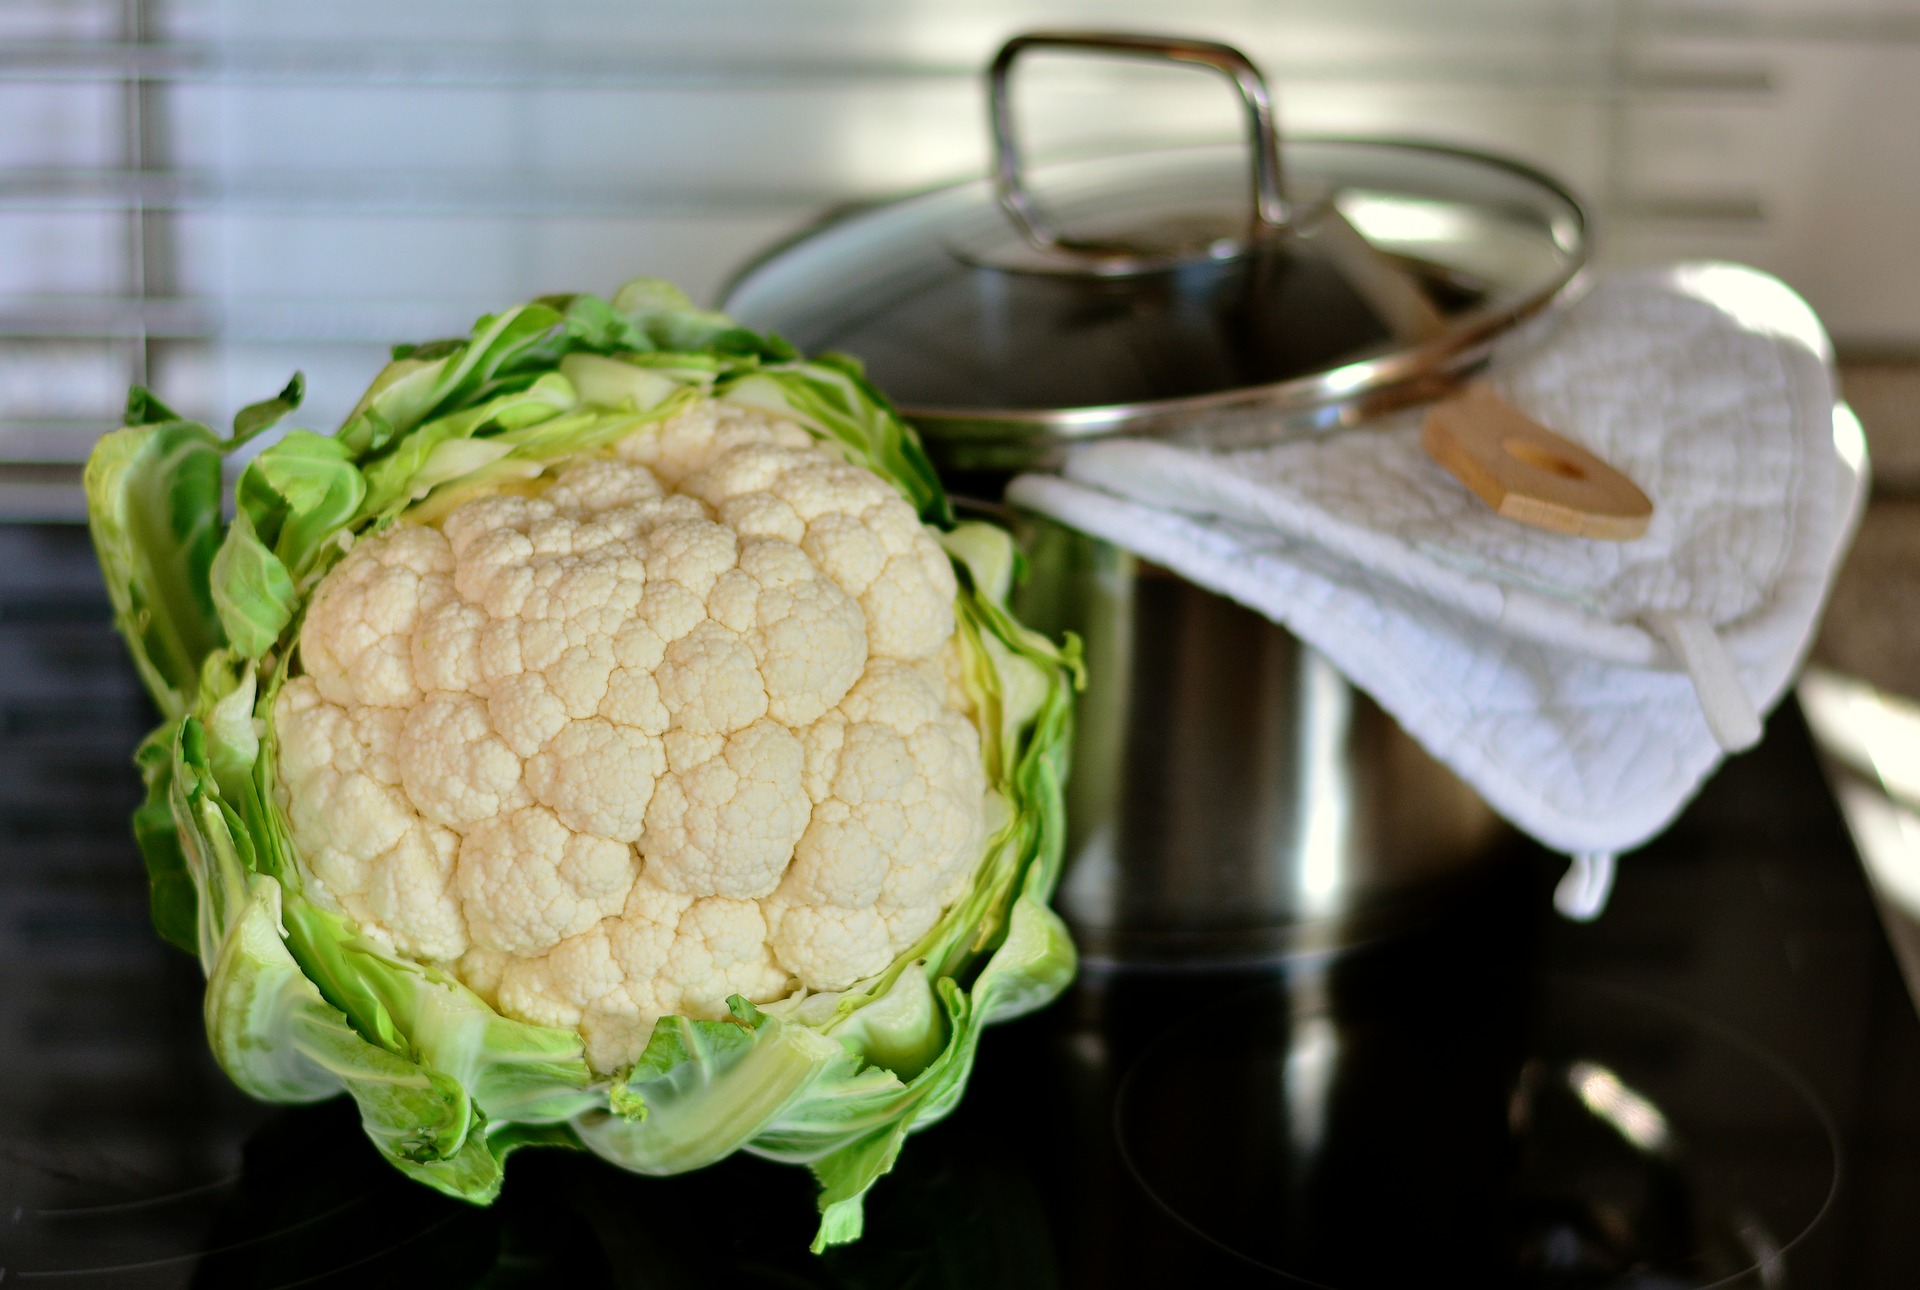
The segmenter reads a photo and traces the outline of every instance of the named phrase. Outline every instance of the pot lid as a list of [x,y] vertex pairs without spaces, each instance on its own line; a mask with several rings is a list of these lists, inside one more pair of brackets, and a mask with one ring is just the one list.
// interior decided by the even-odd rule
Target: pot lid
[[[1351,420],[1436,391],[1484,356],[1491,340],[1566,288],[1587,258],[1588,220],[1579,202],[1551,178],[1521,164],[1461,149],[1397,141],[1317,138],[1276,140],[1265,84],[1242,54],[1212,43],[1105,33],[1035,33],[1010,40],[989,71],[996,175],[842,215],[768,253],[737,276],[722,306],[747,326],[778,332],[806,351],[850,352],[918,427],[941,463],[962,468],[1024,467],[1061,441],[1111,433],[1166,434],[1238,443]],[[1008,72],[1023,50],[1049,46],[1205,65],[1226,74],[1243,96],[1252,144],[1174,148],[1023,168],[1014,140]]]

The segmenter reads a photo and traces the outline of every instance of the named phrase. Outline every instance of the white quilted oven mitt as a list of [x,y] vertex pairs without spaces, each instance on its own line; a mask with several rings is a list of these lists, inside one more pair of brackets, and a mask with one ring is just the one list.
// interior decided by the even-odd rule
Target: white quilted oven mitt
[[1318,649],[1506,817],[1551,847],[1601,863],[1662,831],[1728,751],[1751,743],[1798,668],[1864,500],[1865,443],[1852,414],[1835,402],[1830,346],[1811,309],[1779,281],[1738,265],[1696,264],[1615,276],[1515,334],[1495,355],[1489,378],[1520,409],[1624,471],[1656,505],[1647,534],[1626,544],[1570,537],[1525,526],[1491,512],[1420,450],[1420,408],[1355,431],[1220,454],[1155,442],[1110,440],[1073,451],[1061,477],[1025,475],[1009,490],[1012,500],[1123,547],[1262,612]]

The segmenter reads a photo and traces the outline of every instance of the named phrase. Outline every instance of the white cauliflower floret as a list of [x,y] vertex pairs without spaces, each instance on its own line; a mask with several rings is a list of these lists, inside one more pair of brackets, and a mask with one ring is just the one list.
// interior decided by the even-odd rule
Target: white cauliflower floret
[[776,902],[769,909],[774,915],[773,947],[781,962],[825,990],[841,989],[883,968],[892,959],[885,917],[875,908],[848,908],[827,904],[786,907]]
[[426,961],[446,961],[459,957],[469,946],[466,917],[453,889],[460,838],[449,829],[422,821],[411,827],[397,846],[374,861],[364,895],[366,919],[387,930],[397,950]]
[[758,721],[767,712],[768,696],[750,645],[738,633],[708,619],[666,647],[663,664],[656,675],[660,694],[675,727],[697,734],[724,734]]
[[766,1003],[798,989],[838,990],[879,971],[925,934],[961,890],[982,849],[986,792],[978,741],[955,670],[953,570],[910,506],[876,476],[840,461],[792,422],[707,400],[525,490],[465,500],[431,527],[403,522],[364,537],[315,592],[300,638],[299,669],[275,701],[280,796],[315,897],[400,954],[443,965],[510,1017],[580,1030],[597,1071],[632,1062],[662,1015],[721,1016],[731,994]]
[[400,781],[416,809],[424,816],[451,829],[464,830],[526,802],[520,759],[493,730],[485,705],[471,694],[435,692],[407,713],[400,741]]
[[497,989],[499,1006],[515,1016],[544,1025],[575,1027],[580,1025],[585,1009],[596,1001],[620,989],[626,979],[624,970],[613,954],[604,922],[555,946],[542,956],[510,959],[502,971]]
[[396,531],[389,540],[356,550],[323,580],[303,626],[300,651],[323,696],[335,703],[408,707],[420,698],[411,658],[411,636],[423,613],[429,613],[451,595],[452,557],[444,538],[430,529],[409,526]]
[[801,785],[803,759],[799,741],[783,726],[763,720],[729,737],[720,751],[664,780],[655,792],[641,844],[652,879],[669,889],[747,899],[768,895],[777,887],[808,821],[810,804]]
[[881,969],[932,925],[925,909],[939,910],[939,897],[979,853],[985,783],[977,732],[919,669],[878,659],[836,712],[808,732],[806,778],[815,804],[810,822],[772,904],[780,910],[775,945],[783,960],[820,989],[839,989]]
[[589,1061],[598,1069],[609,1069],[631,1061],[643,1048],[655,1019],[668,1013],[711,1018],[725,1014],[725,999],[733,993],[764,1001],[786,993],[792,974],[772,956],[764,913],[756,902],[714,897],[699,898],[658,887],[644,877],[636,886],[621,917],[608,920],[584,939],[603,937],[624,978],[623,984],[584,1003],[578,1025],[587,1042]]
[[631,848],[612,840],[570,830],[546,808],[529,807],[487,820],[471,831],[461,843],[456,881],[467,913],[475,945],[517,955],[543,951],[586,929],[623,905],[638,870]]
[[352,916],[371,936],[419,959],[441,961],[458,957],[467,947],[466,919],[450,887],[458,836],[419,816],[394,771],[394,714],[364,708],[352,713],[326,701],[312,678],[303,677],[287,682],[276,703],[276,723],[281,735],[280,786],[282,803],[314,878],[321,905]]
[[552,808],[564,824],[577,831],[629,843],[640,841],[656,783],[665,768],[665,752],[660,738],[595,716],[569,723],[527,763],[527,784],[538,801]]

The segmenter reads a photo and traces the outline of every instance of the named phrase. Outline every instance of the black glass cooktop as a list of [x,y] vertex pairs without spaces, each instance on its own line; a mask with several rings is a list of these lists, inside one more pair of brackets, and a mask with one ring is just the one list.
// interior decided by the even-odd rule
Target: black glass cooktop
[[753,1287],[757,1288],[1258,1286],[1672,1289],[1711,1285],[1866,1290],[1920,1286],[1920,1029],[1796,713],[1781,712],[1760,749],[1731,763],[1668,836],[1626,861],[1611,910],[1590,927],[1561,922],[1548,907],[1558,861],[1518,849],[1401,934],[1343,954],[1257,973],[1088,976],[1047,1012],[988,1033],[969,1097],[949,1120],[912,1140],[898,1169],[870,1196],[866,1239],[817,1259],[809,1253],[812,1184],[802,1172],[742,1158],[678,1179],[642,1179],[565,1152],[516,1156],[500,1203],[478,1211],[410,1185],[373,1156],[344,1101],[294,1109],[256,1106],[233,1092],[207,1058],[198,1020],[198,967],[153,936],[126,819],[139,787],[127,757],[151,718],[111,633],[83,533],[74,528],[0,529],[0,1287]]

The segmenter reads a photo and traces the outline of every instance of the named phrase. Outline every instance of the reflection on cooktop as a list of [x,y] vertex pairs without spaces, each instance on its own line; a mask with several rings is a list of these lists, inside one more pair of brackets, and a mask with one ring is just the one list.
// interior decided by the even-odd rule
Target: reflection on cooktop
[[47,1161],[14,1177],[11,1276],[29,1284],[41,1279],[65,1285],[240,1287],[296,1285],[357,1269],[371,1269],[385,1276],[411,1270],[425,1279],[420,1284],[475,1285],[497,1261],[495,1243],[485,1238],[488,1216],[411,1184],[360,1147],[357,1121],[349,1104],[336,1102],[268,1117],[250,1134],[234,1172],[187,1187],[143,1189],[130,1178],[111,1188],[105,1179],[83,1173],[87,1163]]
[[[1440,1266],[1480,1287],[1778,1285],[1784,1253],[1822,1216],[1838,1177],[1837,1143],[1825,1111],[1805,1084],[1773,1057],[1709,1018],[1609,987],[1554,978],[1527,997],[1490,997],[1464,1017],[1434,992],[1458,984],[1428,971],[1354,992],[1318,965],[1203,1008],[1156,1040],[1123,1077],[1114,1115],[1121,1153],[1134,1179],[1180,1223],[1258,1266],[1343,1290],[1403,1286]],[[1718,1090],[1742,1087],[1746,1101],[1731,1115]],[[1785,1173],[1764,1167],[1784,1155],[1799,1166]]]
[[200,1029],[198,964],[162,945],[147,926],[141,866],[125,825],[139,788],[128,755],[151,719],[112,633],[82,531],[0,526],[0,1287],[473,1287],[1061,1288],[1476,1285],[1494,1290],[1671,1290],[1712,1284],[1798,1290],[1912,1290],[1920,1268],[1920,1029],[1796,714],[1780,714],[1765,745],[1730,765],[1665,839],[1625,861],[1613,909],[1591,927],[1557,921],[1547,899],[1562,862],[1517,851],[1400,936],[1267,973],[1086,975],[1048,1011],[987,1033],[970,1094],[949,1120],[918,1136],[870,1199],[865,1240],[812,1257],[813,1184],[803,1171],[742,1157],[678,1179],[634,1178],[579,1154],[531,1151],[516,1157],[500,1202],[475,1210],[408,1183],[372,1155],[346,1101],[280,1109],[247,1102],[210,1063]]
[[23,1192],[11,1190],[5,1283],[226,1290],[290,1287],[615,1287],[682,1290],[719,1286],[878,1290],[888,1287],[1039,1287],[1059,1284],[1043,1206],[1022,1159],[996,1137],[953,1141],[943,1150],[913,1153],[868,1212],[875,1238],[816,1257],[806,1253],[813,1229],[812,1183],[803,1172],[743,1157],[673,1180],[629,1175],[584,1155],[533,1152],[519,1157],[500,1200],[488,1210],[472,1207],[408,1182],[366,1148],[351,1103],[337,1101],[273,1113],[247,1140],[239,1172],[194,1189],[133,1200],[61,1207],[22,1205]]

